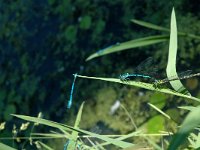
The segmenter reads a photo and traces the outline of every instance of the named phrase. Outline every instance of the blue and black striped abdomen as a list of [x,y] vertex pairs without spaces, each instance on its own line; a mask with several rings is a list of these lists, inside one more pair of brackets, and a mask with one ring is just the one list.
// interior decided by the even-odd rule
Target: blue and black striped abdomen
[[151,76],[147,75],[139,74],[135,74],[125,73],[121,75],[120,74],[119,79],[124,82],[125,81],[139,79],[139,78],[146,79],[153,79]]

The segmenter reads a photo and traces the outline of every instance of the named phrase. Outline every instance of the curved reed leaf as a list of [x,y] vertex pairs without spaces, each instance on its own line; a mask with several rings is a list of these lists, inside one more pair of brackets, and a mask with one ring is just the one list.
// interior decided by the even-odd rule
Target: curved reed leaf
[[[134,19],[130,20],[134,23],[144,27],[152,29],[166,32],[170,32],[171,31],[167,28],[160,26],[147,22],[139,20]],[[193,34],[182,32],[178,32],[179,37],[180,36],[183,36],[192,38],[200,40],[200,36],[195,35]]]
[[99,51],[95,53],[94,53],[87,58],[86,61],[88,61],[94,58],[98,57],[112,53],[113,53],[129,49],[134,48],[150,45],[163,42],[167,41],[169,39],[169,35],[157,35],[155,36],[151,36],[147,37],[134,40],[129,41],[122,43],[111,46],[103,50]]
[[141,25],[139,26],[143,26],[147,28],[158,30],[163,31],[167,31],[167,32],[171,31],[167,28],[163,27],[150,23],[138,20],[134,19],[131,20],[131,21],[136,24]]
[[186,98],[200,102],[200,98],[199,100],[198,98],[183,94],[173,90],[166,88],[156,88],[155,89],[154,84],[147,83],[143,82],[130,81],[126,82],[122,82],[120,79],[116,78],[109,78],[95,77],[91,77],[87,76],[77,75],[77,77],[82,78],[92,79],[97,80],[101,80],[111,82],[115,82],[117,83],[129,85],[137,87],[146,89],[156,91],[163,93],[174,95],[181,97]]
[[[167,77],[169,78],[173,76],[173,77],[178,78],[178,75],[176,69],[176,64],[177,48],[177,33],[176,18],[174,8],[173,8],[171,16],[171,20],[170,37],[169,50],[168,59],[167,70],[166,68]],[[170,81],[171,86],[177,91],[185,94],[190,95],[190,94],[185,88],[181,82],[180,80],[176,80],[174,81]]]

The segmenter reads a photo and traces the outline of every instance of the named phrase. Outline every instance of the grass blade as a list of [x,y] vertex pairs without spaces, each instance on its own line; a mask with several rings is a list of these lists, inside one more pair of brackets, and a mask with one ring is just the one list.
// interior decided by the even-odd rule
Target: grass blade
[[83,108],[85,102],[84,101],[81,105],[80,109],[79,109],[77,117],[75,123],[74,127],[77,128],[78,128],[80,123],[82,114]]
[[131,20],[131,21],[136,24],[141,25],[139,26],[144,26],[144,27],[156,30],[165,31],[169,32],[170,30],[167,28],[163,27],[150,23],[138,20],[134,19]]
[[36,139],[38,136],[38,140],[40,138],[42,138],[45,137],[43,138],[47,137],[47,139],[50,138],[65,138],[65,135],[60,133],[33,133],[30,135],[34,136],[32,137]]
[[[140,131],[136,131],[131,133],[130,133],[127,135],[126,135],[116,138],[116,140],[120,140],[119,141],[127,139],[131,137],[136,136],[142,132]],[[109,142],[105,142],[103,143],[102,143],[96,146],[103,146],[111,144]],[[131,147],[136,145],[134,144],[132,144]],[[128,145],[127,147],[129,147]]]
[[178,108],[191,111],[197,107],[191,106],[179,106]]
[[[152,29],[166,32],[170,32],[171,31],[167,28],[160,26],[147,22],[139,20],[134,19],[130,20],[134,23],[144,27]],[[195,35],[193,34],[181,32],[178,32],[178,35],[181,36],[192,38],[199,40],[200,40],[200,36]]]
[[112,53],[113,53],[129,49],[134,48],[150,45],[163,42],[167,41],[169,39],[169,35],[158,35],[156,36],[151,36],[147,37],[134,40],[129,41],[112,46],[100,51],[99,53],[99,51],[95,53],[94,53],[87,58],[86,61],[88,61],[94,58],[98,57]]
[[[76,142],[78,138],[78,132],[75,130],[74,129],[71,135],[72,139],[70,139],[67,147],[69,149],[76,149]],[[79,110],[75,123],[74,128],[79,128],[79,126],[82,114],[83,106],[84,106],[84,102],[83,102]]]
[[200,98],[199,100],[198,98],[183,94],[167,88],[156,88],[155,89],[154,84],[146,83],[142,82],[138,82],[134,81],[123,82],[119,79],[115,78],[109,78],[95,77],[91,77],[87,76],[77,75],[77,77],[91,79],[97,80],[101,80],[105,81],[118,83],[123,84],[129,85],[137,87],[146,89],[155,91],[168,94],[175,95],[181,97],[186,98],[200,102]]
[[18,150],[16,149],[15,149],[9,146],[2,143],[0,143],[0,149],[3,150]]
[[45,125],[56,128],[66,130],[77,130],[75,131],[83,133],[87,135],[93,136],[102,140],[110,143],[116,146],[123,148],[129,147],[134,145],[134,144],[122,141],[107,137],[108,136],[100,135],[96,134],[88,131],[77,128],[73,128],[73,127],[62,124],[60,124],[56,122],[50,121],[48,120],[35,117],[32,117],[23,115],[19,115],[11,114],[14,116],[18,118],[32,122],[33,122]]
[[160,113],[164,116],[169,119],[171,119],[171,117],[158,108],[154,105],[150,103],[147,104],[149,105],[154,109]]

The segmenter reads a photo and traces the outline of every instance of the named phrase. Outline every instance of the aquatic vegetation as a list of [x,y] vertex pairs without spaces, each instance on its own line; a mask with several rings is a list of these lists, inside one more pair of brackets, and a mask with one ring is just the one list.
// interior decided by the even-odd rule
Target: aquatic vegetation
[[[44,136],[51,138],[61,138],[68,141],[64,148],[69,149],[76,149],[78,145],[87,149],[94,149],[98,146],[103,147],[108,144],[111,144],[121,148],[133,147],[133,136],[141,136],[144,141],[143,135],[130,131],[139,129],[137,126],[147,123],[148,130],[152,128],[154,132],[167,129],[163,126],[154,126],[156,121],[163,125],[167,104],[166,99],[159,94],[153,97],[156,101],[151,99],[150,91],[146,92],[142,88],[156,92],[165,93],[178,96],[183,99],[187,99],[198,102],[199,99],[190,95],[180,92],[177,88],[185,88],[177,82],[183,79],[199,76],[200,73],[179,75],[179,77],[167,74],[167,78],[163,79],[154,77],[154,69],[151,63],[148,64],[152,58],[142,63],[133,72],[123,71],[128,61],[131,67],[139,62],[126,59],[128,58],[137,58],[141,53],[141,49],[144,58],[151,55],[155,56],[155,59],[161,59],[161,63],[156,64],[162,66],[165,61],[167,51],[160,47],[166,44],[169,39],[175,43],[170,43],[171,49],[175,49],[169,57],[176,58],[177,34],[182,38],[191,38],[189,46],[194,42],[198,46],[199,37],[189,32],[177,32],[173,16],[171,29],[134,19],[131,22],[162,32],[166,34],[149,36],[152,32],[153,31],[139,33],[140,29],[133,32],[131,28],[127,25],[127,21],[134,17],[140,17],[136,14],[142,14],[142,12],[135,12],[147,5],[134,5],[138,2],[120,1],[102,3],[98,1],[94,2],[90,5],[90,0],[86,2],[82,1],[76,1],[72,2],[68,1],[61,3],[54,0],[50,0],[39,5],[32,2],[25,3],[22,1],[4,3],[1,7],[6,8],[1,19],[2,24],[0,34],[1,41],[2,39],[0,69],[4,70],[0,74],[0,82],[1,86],[0,95],[0,107],[2,111],[2,120],[8,121],[12,119],[10,113],[20,113],[27,114],[34,113],[40,109],[45,109],[45,118],[62,120],[65,116],[66,120],[70,120],[69,115],[75,112],[82,99],[74,103],[73,100],[75,81],[77,77],[113,82],[137,87],[138,89],[127,90],[126,94],[119,90],[110,87],[99,89],[100,86],[96,86],[88,84],[89,88],[80,88],[84,81],[80,81],[80,85],[75,84],[80,93],[80,97],[84,97],[89,94],[85,113],[82,115],[83,104],[81,107],[75,123],[73,127],[68,126],[44,119],[20,115],[15,115],[16,117],[39,124],[53,127],[57,129],[54,133],[44,134],[37,134],[38,137],[32,138],[29,136],[25,139],[38,148],[44,147],[50,149],[47,145],[38,140]],[[84,57],[88,55],[86,49],[98,49],[111,42],[111,40],[120,42],[100,50],[89,56],[86,60],[91,60],[94,58],[132,48],[140,48],[134,52],[122,57],[117,58],[117,62],[123,61],[124,66],[117,65],[116,61],[105,59],[100,59],[96,62],[88,63],[88,67],[83,66]],[[186,137],[180,134],[184,131],[185,135],[189,134],[199,123],[195,117],[199,113],[198,108],[192,110],[188,118],[184,121],[183,126],[174,138],[174,144],[173,141],[168,149],[173,149],[179,146]],[[114,138],[89,132],[79,127],[81,118],[84,128],[91,126],[100,121],[107,127],[126,135]],[[80,70],[81,74],[95,74],[102,73],[111,76],[122,73],[119,78],[102,78],[83,76],[75,74],[70,93],[67,108],[71,108],[72,103],[76,106],[74,109],[63,109],[63,105],[66,101],[66,87],[70,87],[68,84],[71,78],[69,77],[74,70]],[[146,8],[144,13],[150,13],[149,20],[155,23],[166,22],[167,13],[166,9],[162,7],[160,15]],[[185,42],[181,42],[184,51],[180,52],[181,58],[191,59],[198,57],[198,50],[194,51],[192,47],[189,56]],[[105,142],[89,146],[80,140],[85,137],[82,134],[93,136]],[[155,84],[163,84],[169,82],[174,90],[167,88],[155,88]],[[118,107],[114,113],[110,113],[111,107],[117,101]],[[156,106],[151,109],[145,105],[150,100]],[[152,46],[153,50],[143,47],[158,43],[163,43],[158,46]],[[158,149],[161,149],[158,144],[152,142],[146,140]],[[4,149],[13,149],[0,143],[0,147]],[[122,40],[130,37],[134,39],[127,42],[121,42]],[[18,127],[14,127],[12,132],[17,134]],[[153,114],[157,115],[161,113],[159,118],[150,116]],[[200,31],[199,26],[195,26],[195,31]],[[146,34],[149,35],[143,38],[135,39]],[[122,141],[127,138],[131,138],[129,142]],[[119,12],[115,17],[111,12]],[[167,136],[170,134],[159,134],[159,136]],[[2,122],[1,129],[6,129]],[[15,134],[18,141],[22,139]],[[184,22],[190,22],[197,19],[192,19]],[[165,2],[158,2],[157,4],[165,4]],[[112,17],[112,23],[107,19]],[[152,82],[142,82],[150,79]],[[109,6],[110,12],[104,5]],[[188,61],[184,59],[182,65]],[[122,31],[128,32],[122,35]],[[193,148],[197,146],[193,142]],[[97,7],[102,10],[93,9]],[[118,14],[123,14],[120,18]],[[119,22],[121,26],[116,26]],[[108,26],[113,31],[109,31]],[[169,32],[174,33],[169,36]],[[139,2],[143,4],[148,2]],[[173,65],[171,69],[176,68]],[[137,8],[133,9],[132,5]],[[105,67],[113,68],[112,70]],[[181,101],[177,96],[177,100]]]

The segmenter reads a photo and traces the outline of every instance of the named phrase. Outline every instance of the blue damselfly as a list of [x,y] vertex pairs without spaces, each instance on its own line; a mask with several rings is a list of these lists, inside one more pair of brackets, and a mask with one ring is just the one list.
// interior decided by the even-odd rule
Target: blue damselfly
[[127,81],[132,79],[136,79],[134,78],[139,77],[149,79],[153,79],[154,82],[157,79],[154,77],[158,70],[158,68],[154,66],[153,65],[153,59],[154,58],[150,57],[148,58],[137,66],[134,71],[134,73],[125,73],[120,75],[119,78],[122,81]]
[[159,78],[154,75],[156,75],[158,70],[156,66],[155,68],[153,64],[153,59],[154,58],[150,57],[148,58],[137,66],[134,72],[135,73],[125,73],[119,76],[119,79],[124,82],[125,80],[125,82],[136,78],[140,78],[151,79],[151,83],[153,81],[154,86],[157,87],[162,84],[172,81],[179,80],[181,80],[197,76],[200,76],[200,73],[192,74],[190,73],[193,71],[189,70],[185,71],[178,74],[178,77],[171,77],[163,79],[159,79]]

